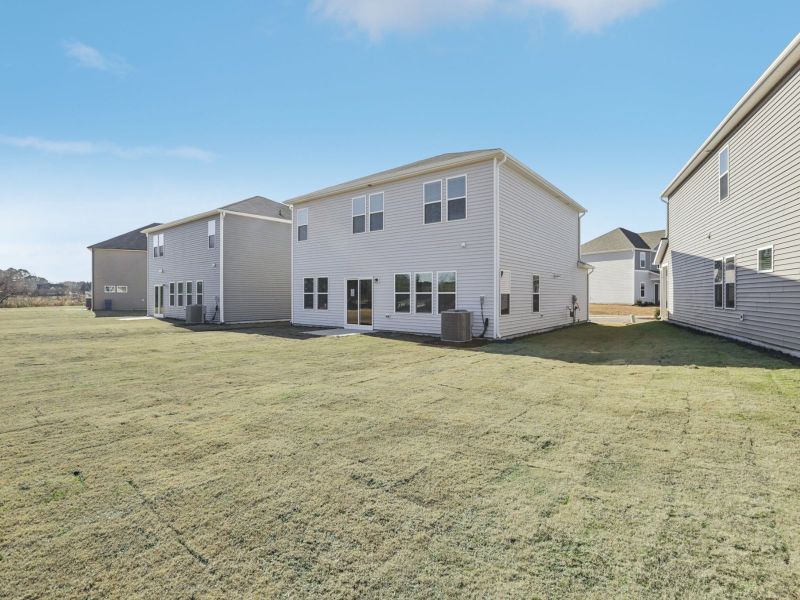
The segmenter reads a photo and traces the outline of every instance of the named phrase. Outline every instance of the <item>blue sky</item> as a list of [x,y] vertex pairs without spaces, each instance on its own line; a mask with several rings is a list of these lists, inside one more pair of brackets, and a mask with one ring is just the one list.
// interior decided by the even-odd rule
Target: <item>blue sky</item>
[[584,241],[619,225],[640,231],[663,227],[664,213],[658,194],[733,105],[797,33],[800,2],[725,2],[672,0],[380,0],[101,2],[4,2],[0,8],[0,206],[6,226],[0,245],[0,267],[24,267],[52,280],[90,278],[90,258],[85,246],[153,221],[167,221],[257,194],[278,200],[442,152],[502,146],[585,205]]

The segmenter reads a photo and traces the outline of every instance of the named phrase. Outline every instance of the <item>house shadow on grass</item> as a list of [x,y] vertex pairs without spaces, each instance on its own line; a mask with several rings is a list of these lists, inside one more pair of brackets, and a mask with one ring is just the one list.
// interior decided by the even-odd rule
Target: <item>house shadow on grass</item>
[[308,336],[308,332],[323,329],[325,327],[306,327],[294,326],[285,321],[277,322],[244,323],[238,324],[219,324],[209,323],[194,325],[187,325],[184,321],[172,319],[160,319],[160,321],[189,332],[228,332],[279,338],[302,340],[316,339],[312,336]]
[[589,323],[501,342],[480,341],[466,346],[442,343],[438,338],[379,333],[374,335],[426,345],[444,345],[461,350],[501,355],[520,356],[578,364],[602,366],[651,365],[673,367],[679,366],[756,368],[769,369],[792,369],[800,367],[800,361],[787,355],[759,348],[710,334],[701,333],[658,321],[630,325],[614,326]]

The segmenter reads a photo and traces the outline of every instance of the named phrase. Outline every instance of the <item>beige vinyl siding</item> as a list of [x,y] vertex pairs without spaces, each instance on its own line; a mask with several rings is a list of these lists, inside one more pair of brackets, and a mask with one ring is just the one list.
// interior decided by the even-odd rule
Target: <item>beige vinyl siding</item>
[[[294,208],[292,286],[294,323],[305,325],[343,326],[345,322],[345,282],[347,278],[373,278],[373,329],[433,334],[440,334],[440,315],[436,312],[435,291],[433,314],[394,313],[394,273],[457,271],[457,308],[473,311],[473,334],[478,335],[483,330],[480,321],[480,295],[485,297],[484,315],[491,319],[493,312],[493,180],[493,160],[486,161],[398,181],[299,204]],[[423,184],[432,181],[467,174],[467,219],[448,222],[444,203],[442,223],[423,224]],[[384,227],[382,231],[352,234],[351,198],[384,191]],[[329,281],[328,310],[303,309],[303,278],[327,277]],[[308,239],[298,243],[296,216],[301,209],[308,209]],[[487,335],[492,335],[491,323]]]
[[[730,194],[726,200],[718,202],[718,147],[669,199],[669,227],[670,249],[668,255],[671,299],[669,317],[673,321],[778,348],[800,353],[800,75],[797,68],[726,141],[730,151]],[[714,309],[713,282],[713,260],[728,255],[736,255],[737,273],[736,310]],[[757,273],[757,248],[774,245],[774,272]]]
[[290,316],[290,246],[291,224],[226,214],[224,218],[224,315],[226,323],[267,320],[288,320]]
[[584,261],[591,264],[594,268],[589,278],[589,286],[590,302],[598,304],[631,304],[634,300],[634,259],[632,250],[623,250],[623,251],[586,254],[582,257]]
[[[587,319],[587,271],[578,267],[580,236],[579,213],[508,165],[499,167],[500,211],[499,268],[510,273],[510,314],[500,316],[500,337],[510,337],[572,324],[567,308],[575,294],[581,309],[577,316],[579,321]],[[540,276],[540,313],[534,313],[532,309],[532,277],[535,273]]]
[[[136,250],[92,248],[93,273],[92,282],[93,310],[103,310],[105,300],[109,298],[112,302],[112,311],[144,311],[147,307],[147,257],[145,252]],[[106,285],[123,286],[129,287],[127,293],[106,293],[104,289]]]
[[[218,320],[219,314],[214,319],[215,311],[220,293],[220,225],[218,216],[188,222],[159,232],[164,234],[165,242],[165,253],[163,257],[154,258],[152,252],[152,234],[148,234],[148,245],[147,258],[148,278],[147,309],[149,315],[153,315],[154,303],[153,286],[164,284],[165,317],[185,320],[185,306],[169,306],[169,282],[202,280],[204,284],[204,313],[207,320]],[[216,221],[217,240],[214,248],[208,248],[208,236],[207,223],[211,220]]]

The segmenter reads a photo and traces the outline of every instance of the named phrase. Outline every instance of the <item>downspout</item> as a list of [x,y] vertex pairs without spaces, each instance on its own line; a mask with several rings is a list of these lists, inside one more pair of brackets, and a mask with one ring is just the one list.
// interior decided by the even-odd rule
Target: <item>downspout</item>
[[500,267],[499,256],[500,246],[499,242],[500,228],[499,222],[500,214],[500,184],[499,180],[500,168],[507,160],[507,156],[504,152],[502,158],[499,162],[495,156],[494,160],[494,196],[493,200],[494,206],[494,263],[493,268],[494,272],[493,279],[493,337],[498,340],[501,334],[499,325],[500,303],[499,287]]
[[225,212],[220,210],[220,283],[219,287],[220,291],[220,324],[224,323],[225,319],[224,314],[224,222]]
[[[586,295],[585,302],[586,320],[588,323],[589,317],[589,296],[590,274],[595,269],[586,269]],[[579,213],[578,230],[578,260],[582,262],[581,247],[582,223],[582,218],[587,214],[587,210]]]

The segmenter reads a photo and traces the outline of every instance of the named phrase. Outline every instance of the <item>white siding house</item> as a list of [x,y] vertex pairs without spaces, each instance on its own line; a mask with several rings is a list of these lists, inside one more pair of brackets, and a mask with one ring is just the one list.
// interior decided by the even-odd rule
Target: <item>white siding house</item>
[[280,320],[288,320],[290,315],[290,265],[291,207],[257,196],[236,203],[144,230],[148,237],[147,273],[148,285],[147,313],[151,316],[184,320],[188,304],[203,304],[204,321],[226,323]]
[[[580,218],[586,211],[573,200],[502,150],[484,150],[443,155],[317,191],[286,202],[293,205],[292,266],[292,320],[293,324],[346,327],[439,335],[441,312],[453,307],[473,312],[473,334],[500,339],[555,328],[586,319],[587,272],[579,260]],[[572,319],[573,295],[580,309]]]
[[661,195],[667,206],[667,239],[660,246],[656,260],[661,264],[663,285],[666,295],[666,309],[661,313],[673,322],[800,356],[800,36],[796,37],[719,125]]
[[584,261],[590,263],[593,267],[590,277],[590,303],[595,304],[658,304],[660,300],[660,276],[658,266],[654,264],[655,252],[664,234],[663,230],[638,233],[622,228],[617,228],[582,245],[581,252]]

